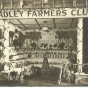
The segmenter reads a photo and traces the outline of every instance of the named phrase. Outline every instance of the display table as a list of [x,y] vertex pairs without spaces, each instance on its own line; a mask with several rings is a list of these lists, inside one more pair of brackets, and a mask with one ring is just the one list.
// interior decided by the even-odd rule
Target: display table
[[10,80],[10,74],[11,70],[7,70],[9,71],[1,71],[0,74],[0,80]]
[[21,68],[13,68],[15,69],[5,71],[1,71],[0,74],[0,80],[11,80],[12,79],[11,72],[13,72],[13,71],[17,73],[19,75],[21,71]]

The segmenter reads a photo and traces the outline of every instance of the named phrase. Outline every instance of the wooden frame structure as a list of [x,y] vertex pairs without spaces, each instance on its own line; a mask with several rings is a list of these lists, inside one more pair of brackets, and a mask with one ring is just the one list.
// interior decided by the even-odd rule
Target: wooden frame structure
[[82,7],[88,7],[88,0],[49,0],[51,1],[47,0],[46,1],[48,2],[44,2],[44,0],[0,0],[0,9],[14,9],[18,8],[16,9],[20,8],[24,8],[22,9],[29,8],[70,8],[74,7],[72,8],[79,7],[77,8]]

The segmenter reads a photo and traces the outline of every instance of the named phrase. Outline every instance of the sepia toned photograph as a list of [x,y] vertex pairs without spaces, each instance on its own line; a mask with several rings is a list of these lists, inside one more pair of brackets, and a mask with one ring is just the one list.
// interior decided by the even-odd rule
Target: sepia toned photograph
[[52,86],[53,87],[65,87],[70,86],[68,87],[84,86],[88,86],[88,42],[87,44],[88,30],[88,0],[0,0],[0,86],[7,87],[21,86],[24,87],[34,87],[38,86],[45,87],[43,86],[48,87]]

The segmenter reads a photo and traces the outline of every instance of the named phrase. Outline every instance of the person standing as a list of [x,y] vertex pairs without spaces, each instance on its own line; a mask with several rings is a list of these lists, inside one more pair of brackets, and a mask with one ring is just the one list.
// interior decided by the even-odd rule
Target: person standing
[[20,84],[23,84],[24,78],[24,73],[22,71],[20,74]]
[[13,43],[15,47],[15,50],[17,50],[19,45],[19,33],[16,29],[14,36],[13,37]]

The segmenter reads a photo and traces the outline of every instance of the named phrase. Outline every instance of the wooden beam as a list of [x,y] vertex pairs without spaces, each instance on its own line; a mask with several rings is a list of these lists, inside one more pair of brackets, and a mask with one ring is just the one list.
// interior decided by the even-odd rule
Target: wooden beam
[[[69,23],[54,23],[57,24],[71,24]],[[35,24],[25,24],[28,25],[37,25]],[[78,23],[74,23],[72,24],[76,24]],[[21,24],[17,24],[15,25],[19,25]]]
[[35,20],[38,25],[40,29],[42,29],[40,25],[37,20],[36,18]]
[[54,26],[56,28],[55,18],[54,20],[53,18]]
[[25,27],[26,30],[28,28],[18,19],[17,19],[21,24],[22,25]]
[[73,22],[74,20],[74,18],[72,18],[71,25],[70,27],[72,27]]

